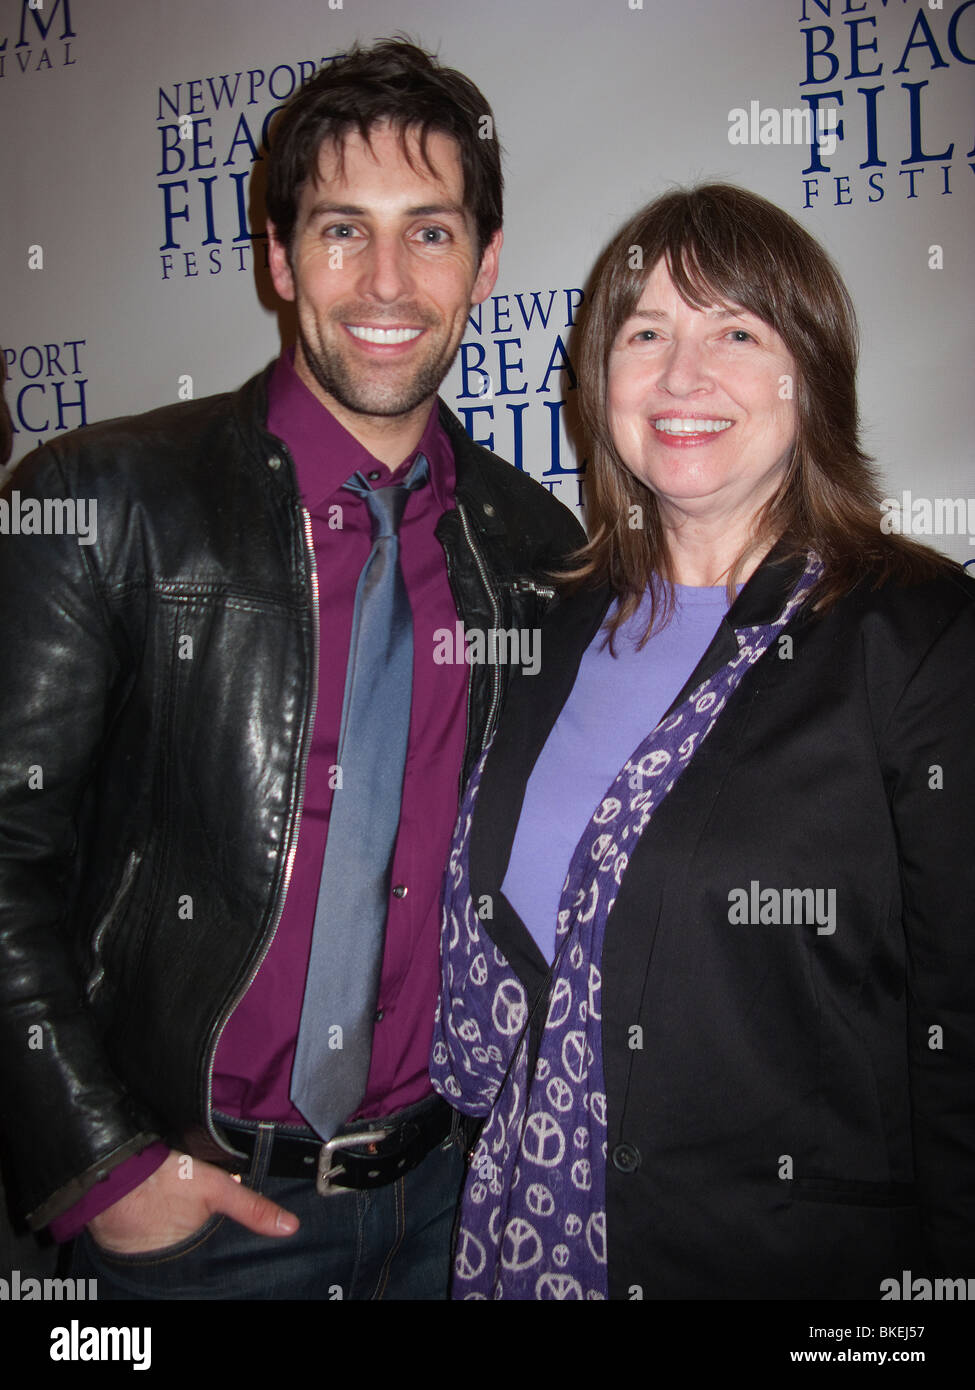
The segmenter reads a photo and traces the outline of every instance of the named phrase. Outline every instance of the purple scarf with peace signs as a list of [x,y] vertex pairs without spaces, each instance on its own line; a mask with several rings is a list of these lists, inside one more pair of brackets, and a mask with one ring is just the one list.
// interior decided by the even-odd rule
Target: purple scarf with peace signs
[[461,1299],[599,1300],[608,1297],[605,1195],[607,1135],[601,1035],[601,957],[606,924],[633,849],[649,821],[711,731],[740,680],[792,618],[823,571],[813,554],[786,605],[771,625],[735,629],[739,652],[663,719],[625,763],[595,811],[574,852],[559,903],[555,958],[549,978],[541,1040],[530,1078],[529,1002],[520,979],[486,932],[472,898],[469,876],[469,836],[486,752],[473,775],[462,806],[445,882],[442,933],[443,975],[432,1049],[431,1072],[434,1086],[458,1111],[486,1119],[474,1151],[464,1191],[451,1296]]

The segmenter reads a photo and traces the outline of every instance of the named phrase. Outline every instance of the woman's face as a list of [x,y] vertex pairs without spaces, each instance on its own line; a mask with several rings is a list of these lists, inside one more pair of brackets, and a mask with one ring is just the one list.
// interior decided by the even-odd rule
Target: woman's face
[[796,436],[795,363],[779,334],[761,319],[735,306],[699,310],[687,305],[675,289],[663,259],[653,268],[633,315],[622,326],[610,355],[608,379],[608,422],[618,453],[628,469],[659,497],[665,524],[676,525],[688,517],[722,526],[747,527],[760,507],[774,494],[788,466]]

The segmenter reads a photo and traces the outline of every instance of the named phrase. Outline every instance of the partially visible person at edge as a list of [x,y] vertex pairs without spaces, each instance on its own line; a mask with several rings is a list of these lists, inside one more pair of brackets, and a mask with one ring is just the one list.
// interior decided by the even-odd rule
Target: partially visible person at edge
[[[6,465],[11,455],[13,447],[13,425],[11,416],[4,393],[4,387],[7,377],[6,360],[0,351],[0,469]],[[0,475],[0,482],[2,482],[2,475]]]
[[85,497],[97,505],[97,539],[82,548],[71,535],[7,535],[0,541],[0,640],[7,674],[0,688],[0,975],[3,1149],[23,1211],[62,1240],[76,1234],[73,1275],[96,1278],[104,1298],[445,1298],[451,1229],[463,1167],[449,1108],[431,1090],[427,1064],[437,991],[440,886],[462,782],[488,737],[506,688],[506,668],[434,662],[439,628],[535,628],[552,592],[547,576],[583,539],[574,517],[531,479],[472,443],[437,395],[475,304],[493,292],[501,243],[502,181],[498,141],[481,138],[488,103],[471,81],[405,41],[384,41],[326,66],[287,105],[275,125],[266,178],[270,269],[279,296],[297,306],[298,344],[239,391],[93,426],[52,441],[18,467],[15,496],[35,502]]
[[718,184],[669,194],[635,215],[600,261],[582,341],[580,384],[592,449],[587,482],[591,539],[543,630],[543,673],[513,686],[502,724],[466,795],[446,887],[441,1006],[431,1061],[436,1088],[466,1115],[485,1118],[466,1179],[452,1290],[459,1299],[878,1299],[901,1273],[975,1276],[975,811],[975,586],[957,565],[883,528],[877,485],[858,442],[855,317],[846,289],[821,247],[783,211],[744,190]]

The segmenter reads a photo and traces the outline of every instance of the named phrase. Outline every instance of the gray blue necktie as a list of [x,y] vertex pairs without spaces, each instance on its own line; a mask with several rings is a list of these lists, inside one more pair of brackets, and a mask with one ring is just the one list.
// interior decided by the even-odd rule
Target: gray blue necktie
[[371,515],[373,545],[357,583],[338,749],[341,784],[334,789],[291,1087],[291,1100],[323,1140],[331,1139],[361,1102],[367,1082],[383,952],[393,856],[398,831],[411,710],[413,655],[412,614],[400,565],[398,531],[410,494],[428,480],[428,460],[419,454],[404,483],[373,490],[358,471],[344,486],[362,497]]

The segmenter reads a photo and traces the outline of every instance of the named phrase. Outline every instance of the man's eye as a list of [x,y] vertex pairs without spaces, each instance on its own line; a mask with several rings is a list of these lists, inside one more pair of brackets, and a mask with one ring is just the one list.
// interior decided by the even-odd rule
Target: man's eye
[[446,242],[449,238],[448,234],[444,228],[436,226],[429,226],[421,229],[418,235],[418,239],[424,244],[433,245],[437,245]]
[[355,235],[355,228],[348,224],[332,224],[325,229],[325,235],[340,240],[345,240],[349,239]]

